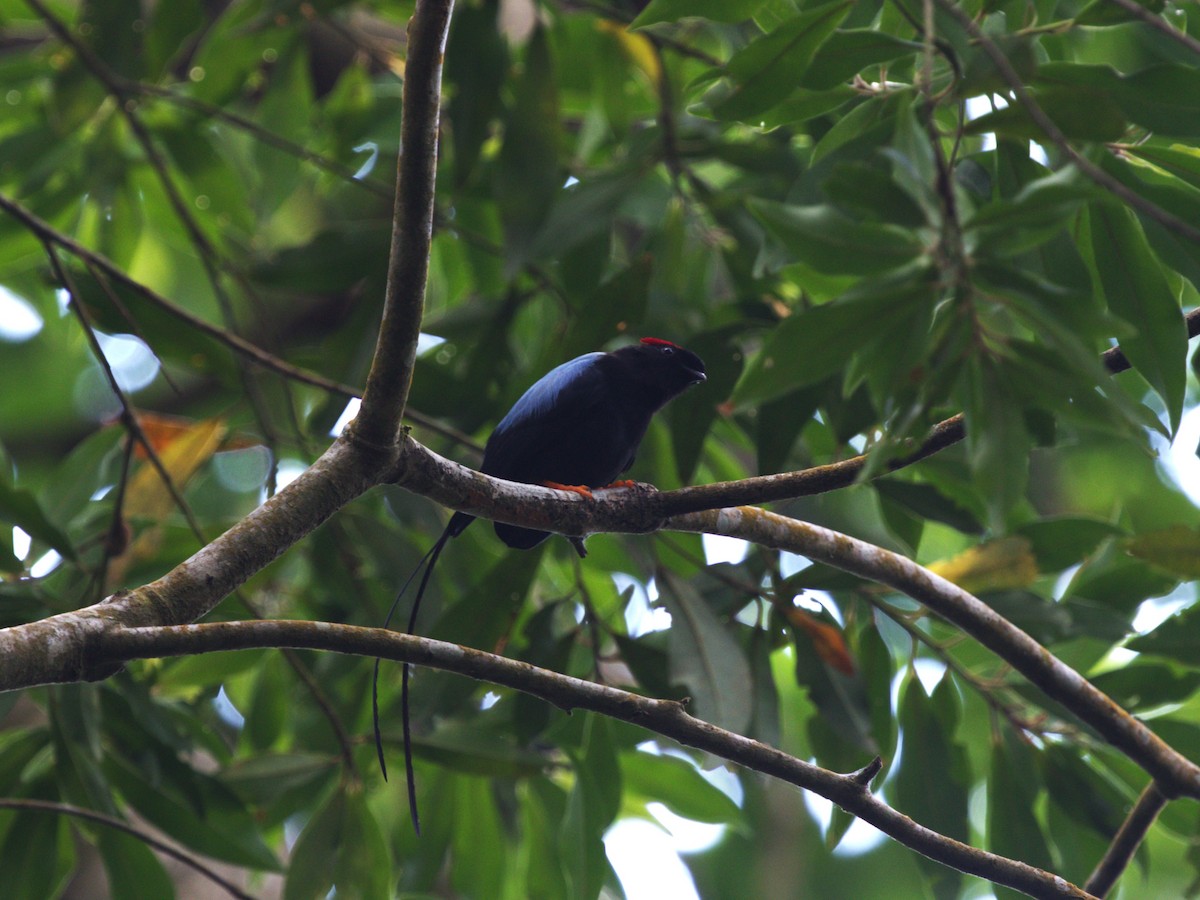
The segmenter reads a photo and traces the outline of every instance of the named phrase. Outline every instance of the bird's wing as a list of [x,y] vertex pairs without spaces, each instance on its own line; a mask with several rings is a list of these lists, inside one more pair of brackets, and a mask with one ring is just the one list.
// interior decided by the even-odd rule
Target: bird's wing
[[482,471],[501,477],[522,480],[525,467],[547,449],[578,421],[605,401],[605,376],[597,361],[605,354],[597,352],[578,357],[556,367],[532,385],[513,406],[493,431],[486,448]]

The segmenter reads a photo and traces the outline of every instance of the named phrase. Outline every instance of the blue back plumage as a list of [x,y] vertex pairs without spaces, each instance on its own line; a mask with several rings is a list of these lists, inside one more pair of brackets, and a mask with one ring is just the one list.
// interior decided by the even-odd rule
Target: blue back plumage
[[[703,362],[692,353],[666,341],[648,340],[607,353],[591,352],[559,365],[533,384],[498,423],[486,445],[480,471],[512,481],[539,484],[551,483],[600,487],[609,484],[633,464],[637,450],[654,413],[690,385],[705,380]],[[496,523],[496,532],[509,547],[530,548],[547,536],[545,532]],[[459,534],[472,517],[457,512],[447,529],[451,536]]]
[[518,400],[498,424],[495,431],[501,433],[544,416],[552,410],[565,408],[567,404],[576,405],[587,400],[588,395],[600,391],[602,384],[602,377],[597,362],[606,355],[600,352],[593,352],[575,358],[557,366],[532,385]]

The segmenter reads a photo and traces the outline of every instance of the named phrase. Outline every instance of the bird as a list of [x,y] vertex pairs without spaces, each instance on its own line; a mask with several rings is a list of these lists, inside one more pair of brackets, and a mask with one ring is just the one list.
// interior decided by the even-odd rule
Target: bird
[[[480,472],[507,480],[575,490],[586,495],[588,488],[607,486],[630,468],[653,415],[685,389],[707,379],[703,361],[695,354],[667,340],[650,337],[608,353],[592,352],[575,358],[551,370],[526,391],[494,429],[484,449]],[[549,533],[498,522],[493,524],[497,536],[510,548],[531,549],[546,538]],[[448,536],[458,536],[475,517],[458,511],[447,525]]]
[[[535,382],[496,425],[484,448],[480,472],[502,479],[569,490],[591,497],[590,489],[608,486],[631,467],[654,414],[690,387],[706,380],[705,366],[699,356],[677,344],[661,338],[644,337],[638,342],[607,352],[591,352],[562,363]],[[384,625],[386,629],[397,604],[421,567],[426,566],[409,617],[407,633],[414,633],[420,602],[445,543],[462,533],[476,517],[457,511],[402,587]],[[405,663],[402,680],[402,717],[410,813],[416,832],[420,831],[412,763],[408,708],[409,665]],[[502,542],[513,549],[531,549],[549,537],[549,532],[496,522],[493,528]],[[376,659],[373,707],[377,755],[385,781],[387,774],[379,725],[377,690],[379,663]],[[571,538],[578,553],[585,555],[581,538]]]

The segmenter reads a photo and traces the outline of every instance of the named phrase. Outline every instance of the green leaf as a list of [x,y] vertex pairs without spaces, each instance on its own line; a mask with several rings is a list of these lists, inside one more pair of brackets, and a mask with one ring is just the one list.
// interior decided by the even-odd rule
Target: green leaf
[[203,854],[239,865],[264,870],[279,870],[278,861],[263,841],[248,811],[222,786],[214,780],[192,773],[194,780],[185,793],[178,786],[150,782],[145,773],[110,755],[104,768],[105,774],[130,805],[149,821],[185,845]]
[[988,358],[979,357],[968,366],[969,378],[964,407],[969,463],[979,488],[986,499],[990,527],[1003,532],[1007,515],[1023,495],[1028,477],[1028,452],[1030,441],[1023,416],[1020,398],[1014,395],[1011,385],[1000,366]]
[[916,228],[927,224],[928,220],[923,210],[883,167],[862,162],[849,162],[834,166],[821,188],[833,204],[850,213],[867,219],[884,221],[891,224]]
[[313,900],[326,896],[335,887],[338,895],[368,898],[386,898],[391,896],[391,858],[378,824],[367,807],[360,789],[339,786],[303,829],[293,848],[284,888],[284,900]]
[[624,785],[641,796],[647,802],[661,802],[674,813],[690,820],[709,823],[731,823],[741,820],[741,811],[729,796],[710,783],[693,764],[676,756],[660,755],[644,752],[621,754],[621,772]]
[[[1010,729],[1002,729],[999,735],[993,739],[990,776],[987,783],[988,847],[995,852],[1052,871],[1053,863],[1041,825],[1035,815],[1036,803],[1041,784],[1033,750]],[[1011,892],[1006,892],[1006,896],[1016,896]]]
[[1171,290],[1160,264],[1148,246],[1139,224],[1128,208],[1098,202],[1090,207],[1090,232],[1096,270],[1110,309],[1137,329],[1136,335],[1122,339],[1122,350],[1133,365],[1148,381],[1166,404],[1172,432],[1177,429],[1182,415],[1186,377],[1187,336],[1178,301]]
[[1076,823],[1094,831],[1106,840],[1111,840],[1123,820],[1128,801],[1112,783],[1088,765],[1072,750],[1057,744],[1049,743],[1039,755],[1039,762],[1042,767],[1044,782],[1051,800],[1061,807]]
[[115,900],[143,900],[148,897],[171,898],[175,896],[174,886],[162,864],[144,842],[132,836],[101,825],[95,827],[97,838],[96,842],[107,874],[110,896]]
[[4,874],[5,900],[42,900],[49,897],[57,897],[65,885],[74,865],[74,856],[70,828],[66,818],[42,811],[20,811],[13,815],[0,847],[0,869]]
[[499,777],[529,776],[543,772],[549,764],[544,754],[520,749],[508,734],[496,732],[477,719],[468,724],[456,721],[440,723],[434,733],[413,737],[413,752],[422,758],[435,762],[442,767],[466,774]]
[[[1140,21],[1139,17],[1110,0],[1093,0],[1074,16],[1075,25],[1097,27]],[[1161,13],[1165,5],[1165,0],[1135,0],[1143,9],[1156,14]]]
[[847,0],[834,0],[790,19],[777,28],[735,53],[726,65],[724,73],[731,82],[731,88],[717,87],[704,100],[718,119],[743,119],[759,115],[787,97],[797,86],[817,50],[846,16],[853,4]]
[[555,195],[553,205],[536,236],[530,251],[531,259],[556,258],[587,240],[608,232],[617,209],[644,182],[644,173],[640,171],[627,171],[619,169],[559,190]]
[[561,347],[561,358],[567,360],[604,345],[627,323],[640,322],[644,319],[653,264],[650,256],[644,256],[600,284],[583,302]]
[[[801,88],[794,91],[789,96],[761,114],[759,118],[763,130],[772,130],[781,126],[803,122],[831,113],[859,96],[853,88],[847,85],[840,85],[827,90],[814,91]],[[704,110],[697,110],[697,115],[702,115]]]
[[73,545],[67,534],[56,525],[47,517],[33,493],[25,489],[15,487],[0,473],[0,518],[21,528],[34,539],[47,544],[69,560],[76,561],[78,558]]
[[1191,667],[1200,667],[1200,606],[1191,606],[1167,619],[1154,630],[1130,640],[1126,646],[1133,651],[1175,660]]
[[794,629],[795,633],[795,675],[797,684],[808,688],[809,695],[821,715],[809,721],[809,738],[818,759],[823,766],[840,771],[847,771],[860,767],[880,752],[880,746],[874,735],[871,701],[868,697],[862,671],[856,671],[854,675],[843,674],[820,660],[813,651],[812,638]]
[[1055,62],[1040,67],[1037,80],[1039,98],[1044,92],[1058,99],[1074,94],[1083,110],[1094,110],[1110,118],[1115,110],[1130,121],[1163,135],[1192,138],[1200,134],[1200,95],[1200,72],[1191,66],[1165,64],[1150,66],[1125,76],[1111,66]]
[[[1116,141],[1122,137],[1127,127],[1126,114],[1115,97],[1104,91],[1087,92],[1081,89],[1066,88],[1051,85],[1030,93],[1037,104],[1068,139],[1103,142]],[[1015,101],[1007,107],[993,111],[970,121],[964,129],[967,134],[976,135],[994,132],[1010,137],[1040,141],[1048,141],[1047,135],[1021,103]]]
[[925,250],[925,243],[912,230],[882,223],[852,220],[829,205],[811,206],[793,206],[755,198],[748,205],[750,210],[798,261],[802,261],[823,273],[861,275],[878,274],[901,267],[913,261]]
[[1102,673],[1091,678],[1092,683],[1123,707],[1133,712],[1146,711],[1163,705],[1180,703],[1192,696],[1200,686],[1200,671],[1181,672],[1169,665],[1141,660],[1136,660],[1121,668]]
[[505,834],[505,824],[501,818],[493,796],[490,779],[459,777],[454,780],[454,806],[456,827],[452,832],[453,863],[451,874],[452,883],[461,897],[484,897],[494,894],[498,885],[503,884],[511,856]]
[[620,771],[612,738],[612,727],[605,717],[589,715],[584,725],[582,757],[575,760],[575,783],[570,792],[559,835],[559,848],[567,876],[572,883],[572,897],[593,897],[599,895],[601,886],[612,874],[602,839],[603,833],[612,822],[617,812],[621,790]]
[[21,730],[9,729],[6,734],[0,735],[0,796],[8,796],[16,793],[19,784],[27,778],[26,767],[49,746],[50,735],[44,730]]
[[[956,840],[967,842],[970,832],[967,816],[968,795],[970,787],[965,749],[953,740],[960,702],[950,677],[944,677],[930,699],[916,677],[908,677],[899,709],[899,721],[905,749],[900,769],[893,780],[896,808],[924,826]],[[918,856],[917,860],[930,882],[935,898],[957,898],[961,876],[958,872]]]
[[628,26],[631,31],[664,22],[675,22],[683,18],[696,17],[718,22],[737,23],[751,18],[768,0],[651,0],[636,18]]
[[1123,150],[1127,155],[1150,163],[1162,171],[1179,179],[1194,188],[1200,189],[1200,148],[1191,147],[1184,144],[1167,144],[1162,141],[1150,141],[1143,144],[1134,145]]
[[263,660],[258,669],[250,706],[247,711],[244,735],[254,749],[259,751],[271,748],[281,737],[288,721],[290,709],[290,668],[281,654],[271,653]]
[[6,529],[6,534],[0,535],[0,571],[15,575],[25,574],[25,564],[15,556],[11,544],[11,531]]
[[1020,252],[1038,246],[1063,229],[1083,203],[1097,196],[1095,188],[1083,179],[1074,168],[1068,167],[1056,172],[1052,172],[1025,185],[1018,194],[1010,199],[1001,198],[980,207],[965,223],[965,228],[978,233],[977,241],[981,252],[993,257]]
[[445,57],[445,81],[455,89],[446,114],[451,126],[455,179],[460,185],[467,183],[479,160],[483,145],[489,136],[494,119],[501,110],[501,90],[507,73],[508,59],[507,45],[498,28],[496,7],[488,5],[475,6],[464,4],[455,11]]
[[1080,596],[1131,615],[1145,599],[1166,595],[1177,585],[1179,579],[1138,560],[1112,551],[1100,554],[1085,562],[1068,588],[1067,597]]
[[1117,526],[1101,520],[1078,517],[1057,517],[1027,523],[1017,528],[1017,533],[1029,539],[1031,548],[1038,561],[1039,569],[1044,572],[1058,571],[1079,562],[1093,551],[1103,541],[1111,537],[1123,535],[1124,531]]
[[902,39],[874,29],[849,29],[836,31],[820,47],[808,66],[800,82],[803,87],[815,90],[827,90],[847,81],[869,66],[891,61],[900,57],[920,52],[922,47],[921,43]]
[[564,182],[558,161],[558,92],[553,63],[544,29],[535,30],[527,48],[524,73],[515,87],[516,100],[505,123],[505,139],[500,153],[495,186],[496,197],[505,225],[510,272],[526,260],[535,236],[540,229]]
[[751,708],[747,701],[752,688],[749,665],[742,648],[691,585],[677,578],[669,577],[660,580],[661,599],[673,618],[669,634],[672,681],[685,685],[691,696],[693,714],[717,726],[741,733],[749,723]]
[[871,482],[874,488],[881,496],[904,506],[920,518],[942,522],[966,534],[981,535],[984,528],[971,510],[965,508],[945,495],[934,486],[891,478],[882,478]]
[[224,782],[239,795],[255,803],[266,804],[284,792],[300,789],[309,789],[312,785],[336,769],[337,760],[327,755],[311,753],[289,753],[285,754],[263,754],[245,759],[226,768],[222,774]]

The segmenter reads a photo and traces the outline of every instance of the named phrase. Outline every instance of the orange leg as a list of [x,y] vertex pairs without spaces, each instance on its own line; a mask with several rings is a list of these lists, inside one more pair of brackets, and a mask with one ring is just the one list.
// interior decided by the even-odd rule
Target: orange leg
[[544,481],[540,483],[546,487],[558,490],[576,493],[589,499],[594,499],[589,487],[582,485],[568,485],[550,481]]
[[637,486],[638,482],[628,479],[620,480],[614,481],[609,484],[604,486],[606,488],[632,488]]

